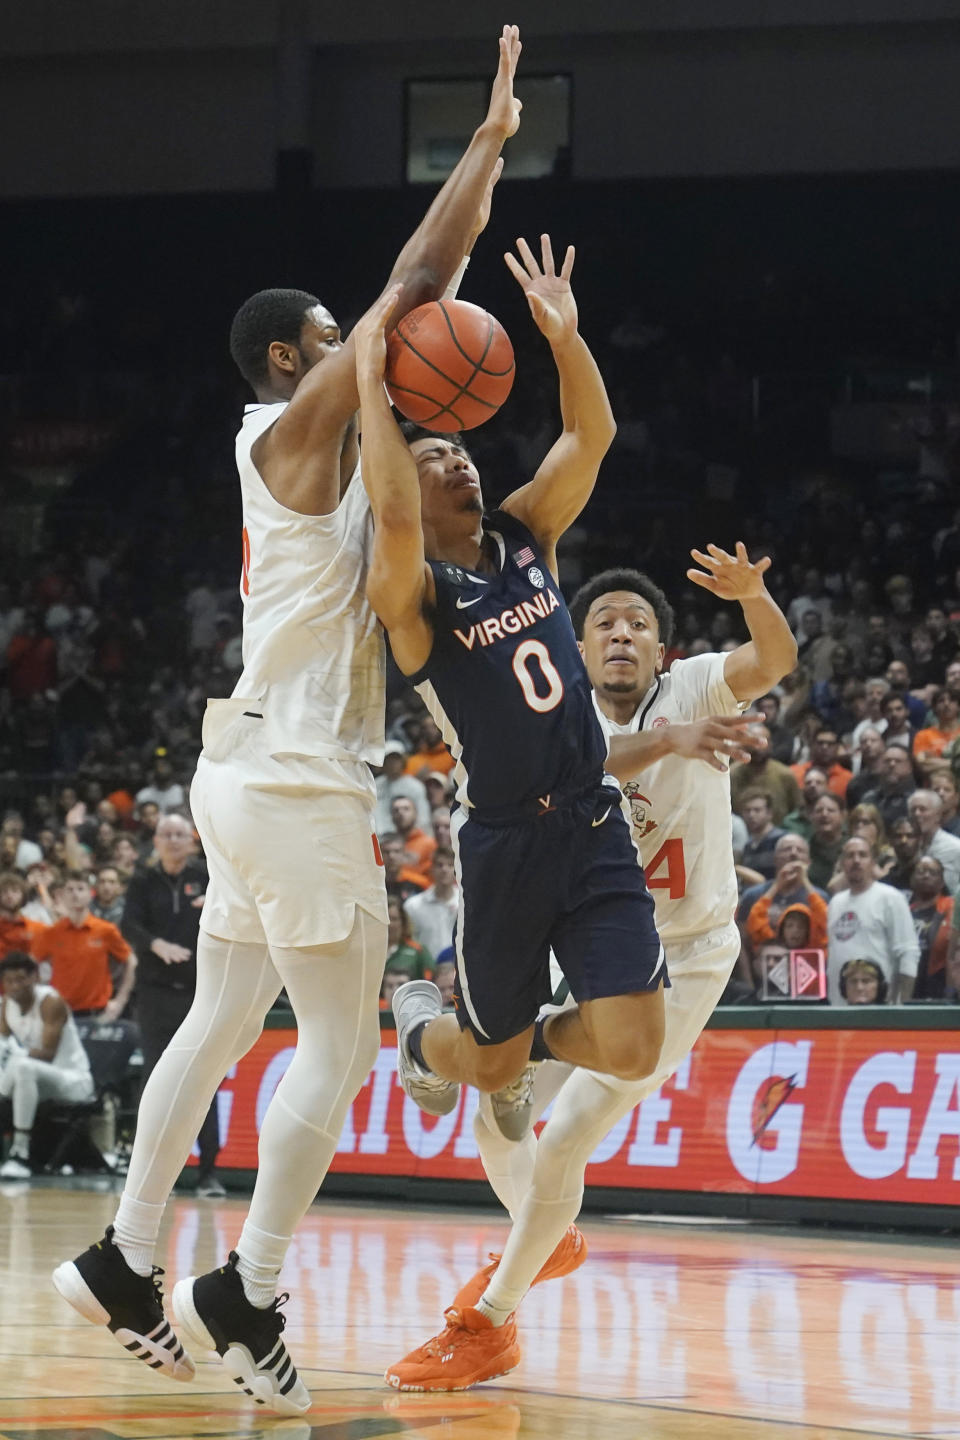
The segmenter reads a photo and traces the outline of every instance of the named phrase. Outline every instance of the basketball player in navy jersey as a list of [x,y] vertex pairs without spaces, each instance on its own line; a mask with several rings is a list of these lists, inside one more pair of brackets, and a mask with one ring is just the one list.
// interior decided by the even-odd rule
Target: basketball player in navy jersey
[[[456,1016],[442,1015],[439,991],[430,982],[412,981],[394,993],[400,1079],[407,1093],[432,1114],[451,1111],[463,1081],[492,1092],[518,1077],[530,1057],[539,1005],[548,995],[551,945],[579,1005],[548,1020],[548,1035],[536,1034],[538,1053],[636,1080],[654,1071],[663,1038],[664,956],[620,793],[603,775],[607,747],[567,610],[557,589],[555,542],[586,504],[615,428],[603,381],[582,337],[570,282],[572,247],[557,274],[548,237],[542,236],[542,269],[523,239],[507,261],[553,354],[559,377],[563,432],[534,477],[485,518],[478,475],[459,439],[417,434],[406,444],[383,392],[386,323],[394,297],[389,294],[357,328],[357,365],[363,438],[363,476],[374,514],[374,546],[366,591],[386,627],[398,667],[418,689],[455,756],[458,808],[451,826],[461,897],[456,936]],[[465,1344],[455,1354],[465,1376],[490,1378],[515,1364],[516,1334],[512,1321],[496,1327],[477,1309],[462,1314]]]
[[[317,298],[302,291],[268,290],[251,297],[238,311],[231,330],[231,353],[258,402],[247,406],[236,449],[243,510],[244,670],[232,698],[209,703],[191,805],[210,869],[198,947],[196,998],[144,1090],[129,1171],[114,1223],[100,1240],[54,1272],[56,1289],[91,1323],[105,1325],[131,1355],[174,1380],[192,1379],[194,1364],[164,1315],[154,1253],[166,1201],[223,1074],[252,1046],[282,985],[298,1019],[298,1046],[260,1127],[257,1184],[235,1249],[217,1270],[178,1281],[171,1300],[182,1338],[218,1353],[233,1382],[259,1404],[288,1415],[306,1412],[311,1399],[285,1346],[277,1278],[292,1236],[327,1172],[349,1106],[368,1073],[379,1046],[378,1000],[386,951],[386,896],[373,833],[375,796],[369,766],[382,760],[385,698],[383,636],[363,591],[372,532],[369,503],[357,475],[357,373],[352,344]],[[482,223],[502,146],[520,122],[511,84],[521,47],[516,27],[504,26],[488,114],[393,269],[405,285],[400,310],[441,295]]]

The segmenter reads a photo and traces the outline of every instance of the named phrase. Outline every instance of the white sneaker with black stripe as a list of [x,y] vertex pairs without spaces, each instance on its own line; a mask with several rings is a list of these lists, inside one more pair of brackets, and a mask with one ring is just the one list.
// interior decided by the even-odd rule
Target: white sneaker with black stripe
[[301,1381],[281,1337],[287,1319],[278,1309],[290,1296],[282,1293],[267,1308],[254,1307],[247,1298],[237,1266],[238,1254],[231,1251],[227,1264],[214,1272],[177,1282],[172,1293],[172,1305],[178,1326],[191,1345],[219,1353],[224,1368],[235,1384],[259,1405],[268,1407],[281,1414],[302,1415],[311,1407],[311,1396]]
[[105,1231],[105,1236],[72,1261],[61,1264],[52,1276],[54,1287],[84,1318],[94,1324],[106,1326],[127,1351],[153,1369],[179,1381],[189,1381],[194,1378],[195,1366],[174,1332],[164,1313],[160,1278],[164,1272],[155,1265],[150,1276],[143,1276],[132,1270],[114,1240],[112,1226]]

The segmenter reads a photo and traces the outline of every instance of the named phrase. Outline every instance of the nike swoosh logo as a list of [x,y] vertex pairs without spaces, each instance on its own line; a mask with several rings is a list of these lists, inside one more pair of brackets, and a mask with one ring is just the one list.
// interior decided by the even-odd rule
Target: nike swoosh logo
[[478,603],[484,597],[477,597],[471,600],[464,601],[461,597],[457,597],[456,604],[456,608],[461,609],[467,608]]
[[599,820],[595,818],[592,822],[592,828],[596,828],[604,823],[607,817],[609,816],[612,807],[610,805]]

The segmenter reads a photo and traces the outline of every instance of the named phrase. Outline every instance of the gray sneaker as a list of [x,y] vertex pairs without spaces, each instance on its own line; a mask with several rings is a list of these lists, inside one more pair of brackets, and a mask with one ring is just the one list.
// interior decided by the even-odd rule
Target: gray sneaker
[[491,1094],[490,1098],[495,1121],[502,1135],[510,1141],[522,1141],[529,1132],[533,1123],[534,1085],[537,1062],[529,1062],[515,1082]]
[[398,1078],[404,1091],[426,1113],[437,1116],[448,1114],[455,1108],[459,1098],[460,1084],[442,1078],[423,1068],[415,1061],[408,1048],[408,1037],[411,1029],[423,1022],[430,1020],[442,1014],[442,997],[437,985],[425,980],[413,980],[399,986],[392,996],[392,1008],[396,1023],[397,1033]]

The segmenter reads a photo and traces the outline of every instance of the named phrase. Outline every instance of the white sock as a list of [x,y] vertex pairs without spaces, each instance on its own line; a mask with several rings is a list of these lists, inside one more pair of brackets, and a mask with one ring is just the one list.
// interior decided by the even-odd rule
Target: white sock
[[267,1308],[275,1298],[278,1278],[291,1237],[274,1235],[260,1229],[248,1220],[244,1224],[236,1249],[238,1256],[237,1270],[241,1277],[245,1295],[250,1304],[258,1308]]
[[153,1204],[133,1198],[124,1191],[121,1196],[114,1222],[114,1242],[121,1251],[129,1267],[140,1275],[151,1276],[155,1247],[164,1210],[164,1204]]
[[27,1130],[15,1130],[12,1139],[8,1156],[25,1161],[29,1159],[31,1132]]
[[494,1327],[501,1327],[513,1312],[512,1309],[505,1309],[491,1304],[484,1293],[478,1301],[475,1308],[478,1312],[488,1318]]

